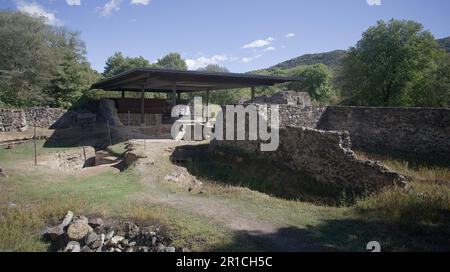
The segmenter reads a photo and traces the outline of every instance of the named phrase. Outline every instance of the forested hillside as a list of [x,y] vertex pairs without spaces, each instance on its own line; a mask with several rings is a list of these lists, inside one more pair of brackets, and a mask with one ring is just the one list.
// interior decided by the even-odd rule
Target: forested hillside
[[450,53],[450,37],[445,37],[447,38],[438,39],[437,41],[439,45],[443,48],[449,53]]
[[308,54],[297,57],[280,63],[268,68],[268,70],[283,69],[288,69],[293,68],[300,65],[312,65],[316,64],[321,63],[327,66],[332,69],[338,65],[339,65],[340,61],[345,55],[346,51],[344,50],[336,50],[328,52],[313,54]]

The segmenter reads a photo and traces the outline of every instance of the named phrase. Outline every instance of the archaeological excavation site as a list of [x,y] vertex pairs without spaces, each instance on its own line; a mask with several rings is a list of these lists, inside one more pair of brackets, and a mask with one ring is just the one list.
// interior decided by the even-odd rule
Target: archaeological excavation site
[[[439,190],[450,185],[446,175],[450,162],[450,108],[411,108],[324,106],[313,103],[307,92],[279,91],[271,95],[255,96],[255,86],[278,84],[298,80],[292,78],[136,69],[123,74],[94,84],[92,92],[103,88],[121,96],[93,101],[84,110],[64,110],[59,108],[39,107],[0,110],[1,185],[6,191],[1,204],[11,215],[25,207],[29,201],[36,203],[31,216],[38,218],[36,225],[23,225],[23,245],[10,243],[10,250],[35,250],[77,252],[175,252],[198,251],[363,251],[367,239],[376,234],[388,250],[443,250],[447,246],[433,241],[450,238],[445,225],[429,229],[425,226],[405,230],[392,214],[407,212],[380,206],[414,202],[418,210],[433,213],[435,220],[448,220],[448,213],[421,206],[430,187]],[[213,114],[209,109],[209,91],[215,88],[217,93],[231,87],[251,87],[252,99],[231,105],[217,105]],[[207,83],[206,95],[199,121],[193,100],[182,100],[179,94],[201,89]],[[424,240],[408,239],[410,231],[429,231]],[[147,92],[165,92],[170,99],[146,98]],[[276,139],[278,143],[273,150],[263,151],[260,146]],[[273,138],[263,137],[269,132]],[[421,220],[419,215],[411,220]],[[196,138],[196,130],[202,133]],[[243,139],[236,137],[241,132]]]

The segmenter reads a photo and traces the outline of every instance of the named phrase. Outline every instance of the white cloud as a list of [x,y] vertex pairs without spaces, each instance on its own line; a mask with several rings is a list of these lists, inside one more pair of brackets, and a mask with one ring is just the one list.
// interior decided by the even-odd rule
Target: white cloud
[[149,4],[151,0],[131,0],[131,4],[136,5],[147,5]]
[[258,40],[254,41],[251,43],[245,45],[241,48],[258,48],[266,46],[270,44],[275,39],[272,37],[268,37],[267,39],[263,40]]
[[66,3],[71,6],[75,6],[73,5],[80,6],[81,4],[81,0],[66,0]]
[[375,5],[378,6],[382,4],[381,1],[382,0],[366,0],[368,5],[373,6]]
[[63,23],[58,19],[57,19],[55,14],[51,12],[47,11],[41,6],[37,3],[33,2],[31,3],[20,0],[16,0],[17,9],[20,11],[28,14],[34,17],[44,17],[49,25],[60,25]]
[[215,55],[213,56],[208,58],[203,56],[196,59],[187,59],[186,62],[187,65],[190,70],[196,70],[200,68],[206,67],[207,65],[214,64],[218,64],[219,62],[228,60],[228,57],[225,55]]
[[264,51],[274,51],[277,49],[273,46],[270,46],[266,48],[265,47]]
[[261,57],[263,56],[261,55],[256,55],[252,57],[245,57],[241,59],[240,58],[240,62],[244,63],[248,63],[252,61]]
[[290,34],[286,34],[285,37],[287,38],[291,38],[295,36],[295,33],[288,33]]
[[97,8],[100,12],[101,15],[106,17],[107,16],[111,15],[111,13],[116,11],[120,10],[120,8],[121,0],[109,0],[103,7],[99,7]]

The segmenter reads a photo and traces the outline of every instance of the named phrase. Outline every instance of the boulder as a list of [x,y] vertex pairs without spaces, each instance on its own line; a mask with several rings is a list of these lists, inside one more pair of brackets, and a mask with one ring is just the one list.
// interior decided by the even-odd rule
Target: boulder
[[45,239],[48,239],[52,241],[52,242],[56,242],[59,239],[63,237],[64,233],[64,228],[60,225],[57,226],[48,228],[47,228],[43,231],[43,235]]
[[175,252],[176,250],[176,248],[174,247],[166,247],[165,250],[165,252]]
[[93,228],[95,229],[95,228],[103,226],[104,224],[103,220],[100,218],[93,218],[88,220],[88,224]]
[[80,244],[76,241],[70,241],[67,245],[64,251],[67,252],[81,252],[81,248]]
[[86,237],[90,230],[90,228],[87,222],[88,221],[81,220],[77,220],[70,224],[67,230],[67,235],[70,241],[81,241]]
[[103,240],[108,241],[113,237],[115,233],[113,229],[112,231],[108,232],[105,236],[105,239]]
[[93,250],[89,247],[86,245],[81,248],[81,252],[93,252]]
[[123,225],[123,231],[125,232],[126,238],[131,239],[133,239],[139,235],[139,231],[140,231],[139,227],[135,224],[131,222],[125,222]]
[[67,227],[72,221],[74,215],[73,212],[69,211],[68,211],[65,217],[60,225],[63,228]]
[[101,236],[97,234],[94,232],[90,232],[86,237],[85,243],[90,247],[93,249],[95,249],[101,246],[102,246]]
[[117,235],[113,237],[112,237],[110,241],[108,243],[109,246],[113,246],[114,247],[118,245],[121,241],[125,239],[125,237]]

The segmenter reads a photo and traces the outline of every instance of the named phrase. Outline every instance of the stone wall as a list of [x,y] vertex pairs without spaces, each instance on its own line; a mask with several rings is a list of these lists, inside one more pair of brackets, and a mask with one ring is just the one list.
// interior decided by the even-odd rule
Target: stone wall
[[[308,93],[303,92],[285,91],[275,93],[271,96],[260,96],[248,101],[244,102],[244,105],[252,104],[256,106],[263,104],[274,105],[279,105],[280,127],[295,126],[315,127],[326,107],[313,106]],[[270,106],[268,109],[270,114]]]
[[0,132],[21,132],[35,126],[39,128],[52,128],[50,129],[66,128],[76,126],[77,122],[77,113],[73,111],[56,108],[38,107],[32,107],[34,108],[16,109],[0,109]]
[[110,126],[123,126],[123,124],[120,119],[118,115],[114,100],[110,99],[101,99],[99,103],[99,108],[98,110],[99,116],[101,120],[108,121]]
[[394,186],[392,185],[404,186],[407,180],[401,175],[376,162],[368,160],[359,160],[350,147],[350,138],[347,132],[325,131],[302,127],[287,127],[280,130],[280,142],[279,147],[276,151],[270,152],[264,152],[260,151],[260,142],[256,141],[212,141],[211,146],[212,150],[228,148],[239,150],[245,153],[254,155],[261,159],[277,164],[285,166],[294,171],[310,177],[323,185],[324,184],[338,190],[357,193],[364,193],[378,190],[386,186]]
[[317,129],[328,130],[344,130],[348,131],[354,147],[369,151],[380,152],[391,152],[396,154],[419,159],[424,160],[444,162],[450,162],[450,109],[416,108],[385,108],[363,107],[350,107],[328,106],[317,125]]
[[[302,113],[303,118],[294,118],[281,121],[279,136],[279,145],[277,150],[269,152],[260,151],[261,141],[252,141],[244,140],[240,141],[230,140],[223,141],[215,140],[211,142],[211,149],[237,150],[275,164],[280,164],[300,174],[308,176],[319,183],[335,190],[359,193],[378,190],[384,186],[393,185],[404,185],[406,180],[403,176],[374,161],[359,160],[351,149],[351,140],[347,131],[325,131],[306,127],[315,124],[319,115],[314,113],[309,106],[295,108],[296,113]],[[280,105],[281,120],[283,115],[290,115],[287,110],[296,106]],[[224,120],[226,123],[226,108],[223,107]],[[270,111],[268,117],[258,116],[258,118],[270,119]],[[227,129],[224,125],[224,136]],[[304,115],[307,111],[311,115]]]

